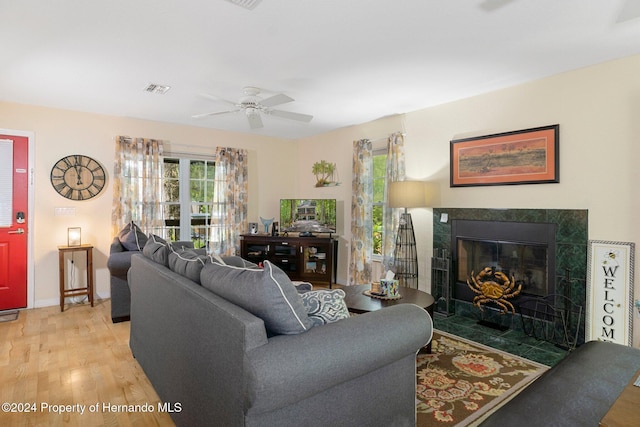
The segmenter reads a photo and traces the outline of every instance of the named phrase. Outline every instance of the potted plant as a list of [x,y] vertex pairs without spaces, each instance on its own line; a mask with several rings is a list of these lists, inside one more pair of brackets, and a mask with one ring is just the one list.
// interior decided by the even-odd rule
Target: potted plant
[[317,187],[323,187],[328,185],[331,183],[330,179],[335,171],[336,163],[330,163],[324,160],[314,163],[312,168],[312,172],[316,177],[317,181],[315,185]]

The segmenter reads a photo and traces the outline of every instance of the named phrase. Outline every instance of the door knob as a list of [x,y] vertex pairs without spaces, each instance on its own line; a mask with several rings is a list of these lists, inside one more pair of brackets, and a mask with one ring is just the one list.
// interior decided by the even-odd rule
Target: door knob
[[22,228],[18,228],[17,230],[13,231],[9,231],[8,234],[24,234],[25,232],[26,231]]

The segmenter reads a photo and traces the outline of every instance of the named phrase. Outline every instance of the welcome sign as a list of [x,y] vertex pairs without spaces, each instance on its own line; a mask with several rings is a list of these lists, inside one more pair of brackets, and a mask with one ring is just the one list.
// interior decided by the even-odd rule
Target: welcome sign
[[601,241],[590,241],[587,286],[587,300],[586,341],[593,340],[608,341],[630,346],[632,342],[634,257],[634,243]]

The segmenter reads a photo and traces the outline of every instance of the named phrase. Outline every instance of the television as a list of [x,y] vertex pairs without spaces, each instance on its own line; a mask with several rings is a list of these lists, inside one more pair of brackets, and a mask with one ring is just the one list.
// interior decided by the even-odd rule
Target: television
[[315,233],[327,233],[331,234],[336,232],[336,199],[280,199],[280,231],[285,233],[290,232],[299,232],[301,236],[311,236]]

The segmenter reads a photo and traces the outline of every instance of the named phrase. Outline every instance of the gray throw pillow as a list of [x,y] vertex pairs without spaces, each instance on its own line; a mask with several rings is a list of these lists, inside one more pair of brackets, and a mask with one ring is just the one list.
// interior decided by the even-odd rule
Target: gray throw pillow
[[296,290],[300,293],[307,292],[313,289],[313,285],[309,282],[299,281],[292,281],[292,282],[296,288]]
[[199,255],[193,250],[186,249],[186,250],[174,251],[169,254],[168,259],[169,268],[173,271],[199,284],[200,284],[200,274],[202,269],[209,260],[207,256],[203,255]]
[[238,256],[224,256],[219,259],[225,264],[238,267],[253,268],[259,268],[257,264],[244,259]]
[[150,233],[149,238],[142,251],[143,254],[157,263],[168,266],[168,258],[171,251],[170,246],[165,240],[158,236],[151,234]]
[[216,294],[241,307],[263,320],[268,331],[274,334],[296,334],[304,332],[311,328],[312,324],[303,305],[298,293],[288,277],[283,271],[266,260],[262,269],[238,267],[216,263],[209,263],[201,270],[201,285]]
[[300,296],[308,315],[314,326],[318,326],[333,322],[350,317],[348,309],[344,300],[346,293],[340,289],[332,290],[313,290],[301,293]]
[[123,247],[129,251],[142,251],[143,248],[148,240],[146,235],[142,231],[132,220],[131,222],[124,227],[118,234],[117,237]]

